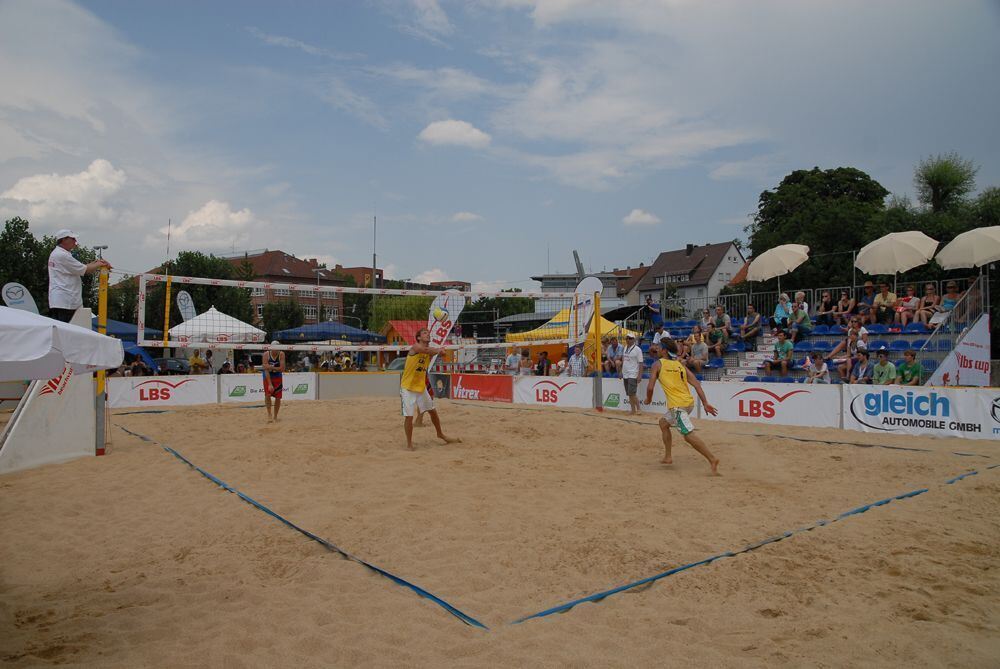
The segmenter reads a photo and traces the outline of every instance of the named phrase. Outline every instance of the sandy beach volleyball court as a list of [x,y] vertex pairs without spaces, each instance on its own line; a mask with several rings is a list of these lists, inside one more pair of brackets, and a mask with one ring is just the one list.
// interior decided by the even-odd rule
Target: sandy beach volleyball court
[[[923,666],[996,667],[1000,655],[1000,469],[985,470],[1000,459],[997,442],[887,437],[842,431],[699,421],[702,434],[722,461],[723,477],[710,478],[705,460],[677,440],[672,469],[660,465],[659,432],[650,416],[629,422],[616,415],[440,402],[444,430],[464,442],[444,447],[429,428],[415,430],[416,453],[405,453],[398,399],[356,399],[288,404],[278,425],[266,425],[263,409],[221,406],[178,409],[162,414],[117,412],[112,422],[159,441],[302,527],[420,586],[488,625],[489,631],[471,628],[426,599],[321,547],[208,481],[162,449],[115,429],[111,454],[0,477],[0,660],[7,666],[618,666]],[[929,491],[817,529],[553,616],[511,625],[526,615],[835,516],[854,507],[919,488]],[[930,452],[794,440],[788,437],[920,448]],[[948,486],[944,481],[975,468],[981,473]],[[989,457],[957,457],[955,450]]]

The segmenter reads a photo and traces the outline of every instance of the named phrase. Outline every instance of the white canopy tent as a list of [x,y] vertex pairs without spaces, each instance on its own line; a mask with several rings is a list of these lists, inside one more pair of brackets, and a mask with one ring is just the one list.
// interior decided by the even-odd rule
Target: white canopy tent
[[76,373],[83,373],[118,367],[122,362],[124,354],[121,341],[78,326],[58,321],[23,310],[0,306],[0,380],[49,379],[60,376],[67,365]]
[[258,328],[218,311],[214,307],[188,320],[169,329],[169,340],[187,344],[228,343],[264,343],[266,333]]

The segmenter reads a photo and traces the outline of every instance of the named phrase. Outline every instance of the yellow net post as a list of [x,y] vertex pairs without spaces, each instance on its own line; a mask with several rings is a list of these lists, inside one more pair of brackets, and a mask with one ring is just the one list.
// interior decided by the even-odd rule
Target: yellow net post
[[[95,454],[99,456],[105,454],[107,421],[106,420],[106,371],[102,369],[96,373],[96,392],[95,399],[96,419],[95,442]],[[97,325],[99,334],[105,335],[107,331],[107,313],[108,279],[109,272],[107,268],[101,268],[99,274],[98,311]]]
[[[169,328],[169,318],[171,294],[171,278],[169,274],[166,276],[165,289],[165,302],[164,311],[163,334],[162,340],[165,349],[170,338],[168,332]],[[168,354],[165,350],[163,354],[166,357]]]
[[595,394],[594,403],[597,411],[603,411],[603,387],[602,380],[604,371],[601,365],[601,357],[602,353],[601,340],[601,325],[602,317],[600,305],[600,292],[594,292],[594,318],[595,346],[596,350],[595,355],[598,372],[595,378]]

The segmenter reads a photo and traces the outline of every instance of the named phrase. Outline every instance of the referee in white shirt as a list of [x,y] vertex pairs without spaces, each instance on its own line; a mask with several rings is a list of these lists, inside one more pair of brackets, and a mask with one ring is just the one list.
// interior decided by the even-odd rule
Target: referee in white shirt
[[64,229],[56,233],[57,244],[50,255],[48,261],[49,291],[48,295],[49,317],[64,322],[70,322],[77,309],[82,306],[82,277],[86,274],[90,274],[102,268],[111,268],[110,262],[100,259],[84,265],[71,255],[71,251],[77,246],[77,234],[70,230]]
[[637,395],[637,388],[642,372],[644,355],[634,336],[630,333],[626,338],[626,345],[622,355],[622,361],[621,374],[626,392],[631,406],[630,413],[636,415],[640,413],[639,401]]

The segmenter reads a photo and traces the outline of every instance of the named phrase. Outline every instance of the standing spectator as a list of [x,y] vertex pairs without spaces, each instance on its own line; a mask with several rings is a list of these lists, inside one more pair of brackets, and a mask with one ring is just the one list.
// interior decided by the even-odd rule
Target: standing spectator
[[643,353],[641,349],[636,343],[635,337],[629,333],[626,337],[626,344],[622,354],[621,376],[624,384],[626,395],[628,396],[631,408],[630,413],[636,415],[640,413],[639,401],[637,394],[638,383],[641,378],[643,365]]
[[885,348],[878,350],[878,363],[874,365],[873,375],[873,384],[878,385],[887,385],[895,383],[896,377],[897,376],[895,366],[888,359],[888,352]]
[[710,322],[708,328],[708,332],[706,336],[708,347],[714,353],[716,357],[723,357],[726,350],[727,341],[725,331],[715,326],[715,322]]
[[654,344],[659,345],[664,338],[670,338],[670,333],[666,331],[664,325],[661,323],[657,328],[653,335],[652,342]]
[[777,337],[777,341],[774,345],[772,358],[765,361],[764,367],[766,374],[770,375],[772,371],[772,366],[777,365],[781,367],[782,376],[787,376],[790,368],[794,367],[793,354],[794,347],[792,342],[788,341],[786,333],[782,330],[778,330]]
[[622,348],[619,344],[617,337],[612,337],[609,342],[606,352],[606,360],[604,364],[604,371],[609,373],[616,374],[621,363],[621,356]]
[[207,363],[203,357],[201,357],[201,353],[199,350],[195,349],[189,358],[190,374],[197,375],[205,374],[208,367]]
[[223,361],[223,363],[218,373],[220,374],[232,374],[233,372],[232,366],[229,360]]
[[559,361],[551,366],[550,375],[553,376],[566,376],[568,373],[568,353],[563,352]]
[[302,371],[307,372],[311,371],[311,361],[307,353],[303,355],[301,361]]
[[829,369],[820,352],[813,352],[811,355],[811,364],[808,370],[808,377],[805,382],[811,384],[831,384]]
[[867,350],[859,350],[856,363],[853,368],[850,379],[850,383],[855,384],[871,384],[873,380],[874,368],[869,359],[869,355]]
[[895,293],[890,292],[888,283],[883,281],[880,285],[880,292],[874,298],[870,317],[872,323],[881,323],[887,325],[893,323],[897,298]]
[[760,314],[756,311],[754,305],[748,305],[746,316],[744,323],[740,325],[740,338],[745,344],[748,350],[756,350],[756,339],[760,332],[761,322]]
[[793,343],[797,343],[812,333],[813,328],[812,323],[807,311],[807,304],[804,302],[797,302],[793,308],[791,324],[792,339]]
[[102,268],[112,269],[108,261],[100,259],[87,264],[80,263],[70,252],[77,247],[77,234],[71,230],[63,229],[56,233],[57,242],[48,259],[49,293],[48,291],[49,316],[53,319],[69,323],[78,308],[82,307],[82,276],[93,273]]
[[654,303],[651,295],[647,295],[645,299],[645,303],[642,309],[642,317],[643,321],[642,326],[642,332],[644,333],[652,330],[654,322],[654,315],[657,314],[657,309]]
[[936,289],[934,283],[929,283],[925,285],[925,294],[921,299],[916,315],[916,320],[928,326],[935,313],[939,310],[941,302],[941,297],[936,293]]
[[215,368],[213,362],[213,352],[210,348],[205,353],[206,368],[204,373],[209,374],[215,374]]
[[551,367],[551,362],[548,358],[548,352],[544,350],[539,353],[538,361],[535,367],[535,376],[549,376]]
[[508,375],[515,376],[518,374],[520,358],[515,349],[510,349],[505,361],[505,370]]
[[832,326],[836,324],[836,316],[838,303],[833,300],[829,291],[823,290],[817,308],[816,323],[820,325]]
[[916,360],[916,352],[911,349],[904,352],[904,363],[896,368],[896,383],[901,385],[912,386],[917,386],[921,385],[922,367]]
[[[704,365],[708,363],[709,355],[709,348],[703,336],[688,348],[688,352],[684,357],[684,364],[697,374],[700,373]],[[662,351],[663,345],[660,346]]]
[[902,295],[898,300],[895,309],[894,321],[898,324],[904,327],[910,322],[917,322],[916,314],[921,304],[921,300],[916,294],[916,289],[914,285],[910,285],[906,287],[903,297]]
[[856,302],[847,290],[841,291],[840,298],[834,307],[833,316],[833,325],[838,325],[847,326],[852,316],[855,312]]
[[[875,295],[874,285],[871,280],[864,282],[862,295],[857,302],[856,307],[856,312],[863,322],[866,319],[872,319]],[[874,323],[874,320],[870,320],[869,323]]]
[[787,294],[781,293],[773,315],[771,319],[771,326],[773,331],[778,332],[783,331],[787,329],[791,313],[791,309],[788,303],[789,299]]
[[568,369],[569,376],[574,377],[583,377],[587,375],[588,362],[587,358],[583,354],[583,350],[582,345],[576,344],[573,349],[573,355],[569,358]]
[[519,365],[519,375],[524,376],[528,376],[533,374],[533,365],[530,358],[530,352],[527,348],[522,350]]

